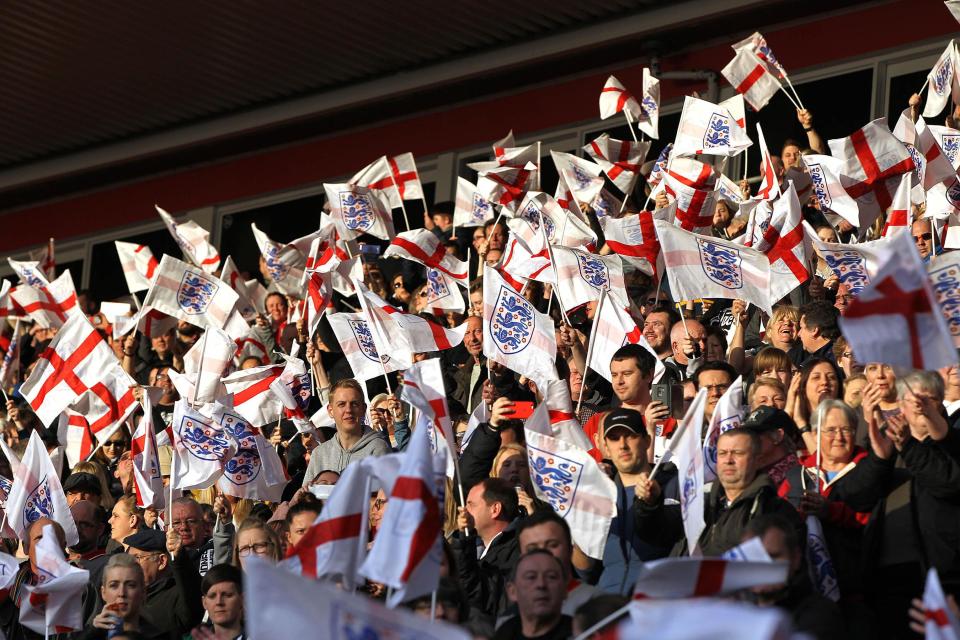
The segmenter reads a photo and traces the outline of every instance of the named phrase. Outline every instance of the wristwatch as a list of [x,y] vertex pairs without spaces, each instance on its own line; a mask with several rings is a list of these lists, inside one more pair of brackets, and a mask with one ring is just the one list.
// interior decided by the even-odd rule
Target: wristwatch
[[799,433],[804,434],[812,432],[812,429],[809,424],[799,428]]

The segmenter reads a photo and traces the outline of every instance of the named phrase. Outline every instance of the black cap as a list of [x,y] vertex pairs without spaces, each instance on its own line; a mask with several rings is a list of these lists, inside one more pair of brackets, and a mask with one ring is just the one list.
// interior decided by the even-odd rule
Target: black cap
[[154,552],[161,552],[166,551],[166,540],[165,536],[161,531],[153,529],[142,529],[137,532],[126,537],[123,541],[124,544],[141,551]]
[[619,408],[608,413],[603,422],[603,431],[604,437],[611,430],[618,427],[625,428],[639,435],[646,435],[646,430],[642,414],[636,410],[624,408]]
[[92,493],[98,495],[102,495],[102,489],[98,478],[93,474],[85,472],[73,472],[66,480],[63,485],[63,489],[65,493],[77,493],[81,492]]
[[782,429],[788,433],[797,429],[795,423],[789,415],[782,410],[774,407],[766,406],[761,406],[748,414],[740,426],[755,433],[761,433],[778,429]]

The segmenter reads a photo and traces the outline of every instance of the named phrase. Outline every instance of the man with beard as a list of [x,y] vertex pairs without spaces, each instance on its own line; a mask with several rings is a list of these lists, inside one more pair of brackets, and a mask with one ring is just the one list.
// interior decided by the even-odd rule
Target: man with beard
[[644,338],[666,367],[666,371],[661,382],[679,381],[682,377],[677,367],[672,363],[667,361],[673,354],[670,337],[673,326],[681,321],[679,313],[670,307],[664,306],[656,306],[645,317],[642,329]]

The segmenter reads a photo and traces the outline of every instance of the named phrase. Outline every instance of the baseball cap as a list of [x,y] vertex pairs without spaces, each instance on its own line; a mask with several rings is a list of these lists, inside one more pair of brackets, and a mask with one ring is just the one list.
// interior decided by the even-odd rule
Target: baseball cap
[[85,472],[73,472],[66,480],[63,485],[63,489],[65,493],[81,493],[79,492],[92,493],[98,495],[102,495],[102,490],[99,480],[95,475]]
[[782,429],[788,433],[796,430],[796,426],[791,417],[782,410],[774,407],[766,406],[762,406],[749,413],[740,426],[755,433],[761,433],[778,429]]
[[123,543],[133,548],[143,551],[152,552],[157,551],[161,552],[166,550],[166,540],[165,536],[161,531],[153,529],[142,529],[124,538]]
[[612,411],[604,418],[603,427],[604,437],[613,429],[618,427],[627,429],[638,435],[646,435],[646,430],[642,414],[636,410],[624,408],[620,408]]

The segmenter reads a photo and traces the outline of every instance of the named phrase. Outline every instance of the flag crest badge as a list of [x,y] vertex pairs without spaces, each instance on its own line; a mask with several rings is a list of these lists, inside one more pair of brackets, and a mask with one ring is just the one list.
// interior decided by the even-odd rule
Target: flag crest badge
[[178,291],[177,300],[182,310],[188,314],[195,315],[201,315],[205,313],[218,290],[219,286],[213,279],[196,272],[188,270],[184,272]]
[[720,245],[701,238],[697,238],[698,247],[700,255],[701,265],[704,272],[710,280],[728,289],[739,289],[743,287],[742,259],[739,250]]
[[950,56],[943,56],[939,64],[932,75],[931,82],[931,87],[938,95],[942,96],[947,94],[951,90],[950,83],[952,76],[952,64]]
[[729,117],[719,113],[714,112],[710,118],[705,131],[703,139],[703,149],[706,150],[719,147],[730,147],[730,121]]
[[289,265],[283,263],[280,258],[280,249],[275,246],[269,246],[264,254],[264,259],[267,270],[272,280],[275,282],[281,281],[286,276],[290,269]]
[[528,443],[527,447],[531,477],[541,494],[555,511],[562,516],[566,515],[575,497],[584,468],[578,462],[560,456],[555,452],[546,451],[532,446]]
[[340,202],[340,206],[345,226],[350,230],[363,232],[369,230],[374,224],[376,220],[376,216],[371,203],[369,194],[357,194],[346,191],[339,193]]
[[956,339],[960,334],[960,269],[954,263],[945,267],[930,271],[929,276],[933,289],[936,295],[951,334]]
[[947,157],[951,164],[955,164],[960,150],[960,134],[942,134],[941,145],[943,153]]
[[610,280],[608,267],[603,260],[591,254],[587,254],[582,252],[575,252],[581,277],[591,286],[597,289],[604,289],[610,287]]
[[238,449],[235,455],[224,465],[224,476],[232,483],[241,486],[249,483],[255,480],[261,471],[261,461],[256,448],[255,434],[249,424],[238,417],[225,413],[221,425],[226,433],[235,439],[238,444]]
[[447,286],[441,273],[435,269],[427,269],[427,275],[428,297],[433,303],[446,298],[452,294]]
[[541,217],[546,227],[546,234],[549,240],[554,237],[555,225],[550,217],[545,215],[541,216],[540,210],[531,199],[527,205],[520,213],[520,217],[530,223],[535,231],[540,231],[541,222]]
[[36,488],[30,493],[23,508],[26,524],[31,525],[42,517],[50,518],[52,511],[49,483],[45,476],[38,484]]
[[514,291],[502,287],[497,298],[491,320],[491,335],[494,343],[501,352],[507,355],[511,355],[522,351],[530,344],[535,326],[535,318],[526,300]]
[[365,321],[350,320],[349,325],[364,356],[375,362],[389,362],[390,358],[388,355],[380,356],[376,348],[372,335],[368,326]]
[[829,268],[838,275],[840,283],[847,286],[851,295],[856,295],[865,287],[869,280],[864,257],[857,251],[839,251],[834,253],[824,252],[824,258]]
[[808,171],[812,184],[814,193],[821,207],[825,209],[829,209],[832,201],[827,184],[824,172],[820,164],[807,164]]
[[219,460],[223,458],[230,446],[228,438],[225,432],[215,428],[211,423],[206,423],[189,416],[184,416],[178,429],[179,437],[190,454],[201,460]]
[[481,223],[494,215],[492,205],[478,193],[474,192],[472,201],[471,216],[471,221]]

